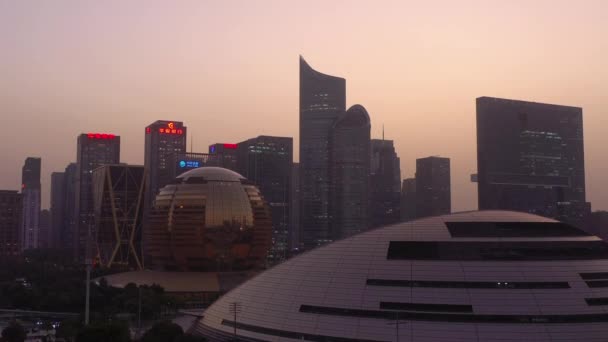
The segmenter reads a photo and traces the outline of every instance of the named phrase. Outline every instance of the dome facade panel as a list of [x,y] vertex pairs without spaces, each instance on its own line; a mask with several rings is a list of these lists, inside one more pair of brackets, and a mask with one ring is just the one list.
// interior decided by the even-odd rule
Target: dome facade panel
[[[240,339],[246,341],[398,341],[422,341],[605,341],[608,334],[608,246],[600,239],[552,220],[528,214],[497,211],[461,213],[423,219],[376,229],[341,240],[291,259],[261,274],[221,298],[207,310],[196,327],[199,334],[227,341],[231,338],[235,324]],[[231,302],[241,302],[242,310],[236,324],[228,309]]]

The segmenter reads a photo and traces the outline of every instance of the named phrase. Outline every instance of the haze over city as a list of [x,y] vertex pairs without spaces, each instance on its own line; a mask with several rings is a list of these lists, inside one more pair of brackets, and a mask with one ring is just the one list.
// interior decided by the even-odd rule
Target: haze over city
[[371,115],[373,138],[379,138],[384,124],[386,139],[393,139],[402,164],[402,178],[413,177],[416,158],[435,155],[452,158],[452,211],[477,209],[476,185],[468,179],[476,170],[475,97],[492,96],[583,107],[587,198],[594,210],[608,209],[606,143],[608,61],[608,1],[585,1],[582,5],[569,1],[508,2],[504,1],[373,1],[270,1],[248,2],[227,1],[135,2],[113,1],[0,1],[0,108],[4,130],[0,138],[0,154],[4,160],[0,173],[0,189],[19,189],[22,165],[26,156],[42,157],[43,208],[49,205],[50,172],[63,170],[76,156],[76,137],[83,132],[107,132],[122,136],[121,162],[143,164],[144,127],[157,119],[182,120],[189,128],[189,143],[194,151],[205,152],[212,142],[236,142],[261,134],[294,137],[294,158],[298,161],[298,55],[304,56],[314,69],[347,79],[347,107],[361,102]]

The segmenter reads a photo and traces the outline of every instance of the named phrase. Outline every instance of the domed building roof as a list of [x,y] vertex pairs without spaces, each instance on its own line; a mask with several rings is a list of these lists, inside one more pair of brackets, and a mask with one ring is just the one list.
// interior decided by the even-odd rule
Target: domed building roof
[[221,271],[246,270],[263,267],[271,244],[272,229],[269,208],[263,196],[258,188],[238,173],[220,167],[203,167],[188,171],[177,177],[174,182],[161,189],[154,202],[149,221],[149,226],[144,232],[146,268],[165,270],[194,271]]
[[[454,214],[417,220],[376,229],[341,240],[296,257],[261,274],[225,295],[206,310],[195,331],[215,341],[226,341],[232,338],[234,326],[241,341],[479,341],[606,341],[608,334],[608,246],[605,242],[574,227],[549,219],[529,214],[501,211],[481,211]],[[236,323],[231,306],[239,303]]]
[[227,181],[238,182],[247,179],[238,173],[231,170],[219,167],[201,167],[186,172],[178,176],[176,180],[186,183],[191,179],[199,179],[207,181]]

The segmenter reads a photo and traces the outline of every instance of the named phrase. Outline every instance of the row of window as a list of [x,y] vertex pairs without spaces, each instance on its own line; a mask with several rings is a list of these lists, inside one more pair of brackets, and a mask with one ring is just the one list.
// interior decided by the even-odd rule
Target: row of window
[[366,318],[393,320],[437,321],[448,322],[473,323],[500,323],[523,324],[543,324],[566,323],[583,323],[608,322],[608,314],[604,313],[596,314],[552,315],[504,315],[461,313],[418,312],[398,311],[389,311],[358,309],[341,308],[306,305],[301,305],[300,312],[327,315]]
[[387,302],[380,302],[380,309],[393,310],[417,311],[430,312],[467,312],[472,313],[474,308],[470,305],[450,304],[438,304],[416,303]]
[[579,273],[580,277],[584,280],[608,280],[608,272],[596,272],[592,273]]
[[608,259],[608,244],[603,241],[486,241],[482,242],[474,241],[391,241],[387,254],[387,260],[433,260],[456,261],[485,261],[489,260],[498,261],[518,260],[531,261],[578,260]]
[[465,281],[434,281],[412,280],[371,279],[367,279],[366,284],[372,286],[406,287],[449,288],[478,289],[559,289],[570,288],[569,282],[505,282],[501,281],[495,282]]
[[458,238],[471,237],[560,237],[589,236],[589,234],[577,228],[567,224],[559,222],[445,222],[446,225],[452,237]]
[[222,325],[233,327],[244,330],[257,333],[288,338],[293,339],[310,341],[321,342],[383,342],[378,340],[358,339],[313,334],[290,331],[268,328],[237,322],[236,324],[234,321],[222,320]]

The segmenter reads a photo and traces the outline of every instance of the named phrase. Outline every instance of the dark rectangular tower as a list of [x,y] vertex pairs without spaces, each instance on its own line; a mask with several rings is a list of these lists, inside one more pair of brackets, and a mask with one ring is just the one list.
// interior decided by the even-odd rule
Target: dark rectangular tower
[[377,139],[371,139],[371,174],[370,179],[371,185],[370,204],[371,226],[376,227],[383,226],[399,222],[400,218],[401,179],[400,166],[400,160],[395,150],[394,145],[392,140]]
[[558,219],[579,225],[590,210],[585,195],[585,181],[582,108],[485,97],[477,98],[477,149],[478,171],[478,201],[480,210],[497,209],[521,211]]
[[19,191],[0,190],[0,257],[14,256],[19,254],[21,252],[20,243],[20,235],[22,228],[22,209],[23,211],[22,195],[17,192]]
[[110,164],[117,164],[120,160],[120,137],[113,134],[97,133],[88,133],[79,135],[77,142],[77,170],[75,211],[77,219],[75,237],[76,241],[74,250],[77,261],[85,261],[87,251],[92,252],[88,245],[95,234],[94,229],[93,183],[93,170],[103,165]]
[[60,242],[65,238],[62,233],[64,227],[66,216],[66,176],[65,172],[53,172],[51,175],[51,187],[50,208],[51,220],[49,238],[49,247],[54,248],[60,248],[61,246]]
[[421,158],[416,160],[416,214],[417,218],[447,214],[451,213],[450,165],[450,158],[433,157]]
[[232,143],[216,143],[209,146],[209,153],[212,157],[211,161],[210,166],[216,166],[225,168],[237,172],[238,166],[238,155],[237,157],[238,149],[238,144]]
[[309,249],[319,246],[332,240],[330,228],[330,181],[329,162],[330,154],[329,139],[331,128],[338,116],[346,110],[345,99],[345,79],[324,74],[312,69],[304,59],[300,56],[300,83],[299,90],[300,102],[299,106],[300,112],[300,145],[300,158],[301,234],[301,238],[304,248]]
[[41,205],[41,158],[28,157],[25,161],[22,171],[22,182],[23,208],[23,214],[21,238],[21,246],[22,250],[38,248],[39,232],[39,225]]
[[271,210],[273,231],[272,244],[269,254],[269,262],[275,263],[286,259],[288,252],[288,240],[290,220],[290,197],[293,157],[293,138],[289,137],[260,136],[238,143],[237,156],[237,172],[256,184],[269,205]]

